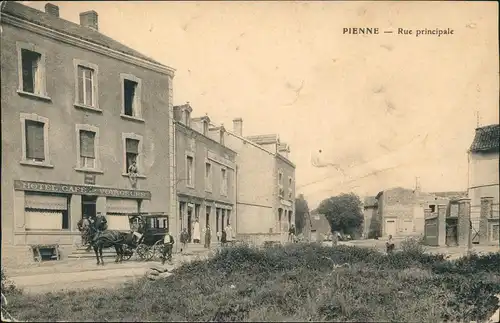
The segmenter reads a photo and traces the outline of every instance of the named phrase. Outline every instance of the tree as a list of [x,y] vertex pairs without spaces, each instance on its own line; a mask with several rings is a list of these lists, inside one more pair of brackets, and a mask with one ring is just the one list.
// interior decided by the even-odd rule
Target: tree
[[325,215],[330,224],[332,232],[337,231],[352,235],[359,233],[363,223],[364,219],[362,211],[362,203],[360,198],[353,193],[345,194],[345,193],[338,196],[334,196],[324,200],[320,204],[317,210],[320,213]]
[[297,233],[302,233],[305,226],[308,223],[307,218],[309,213],[309,209],[307,201],[305,199],[303,194],[300,194],[295,200],[295,226],[297,230]]

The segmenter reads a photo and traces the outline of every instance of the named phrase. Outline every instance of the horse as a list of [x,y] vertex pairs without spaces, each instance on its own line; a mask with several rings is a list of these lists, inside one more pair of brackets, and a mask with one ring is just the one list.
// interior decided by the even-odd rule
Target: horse
[[128,246],[134,248],[136,248],[143,234],[138,231],[133,231],[128,233],[116,230],[105,230],[103,231],[99,231],[92,237],[91,244],[95,253],[97,261],[97,265],[104,265],[102,253],[104,248],[114,247],[117,255],[115,259],[115,263],[121,263],[125,254],[125,247]]

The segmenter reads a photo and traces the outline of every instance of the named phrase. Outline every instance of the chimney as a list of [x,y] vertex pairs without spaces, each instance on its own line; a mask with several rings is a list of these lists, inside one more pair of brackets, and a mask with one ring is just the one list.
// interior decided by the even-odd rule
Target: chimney
[[82,13],[80,13],[80,25],[98,31],[98,15],[96,11],[92,10],[91,11],[87,11]]
[[233,120],[233,129],[234,133],[240,136],[242,136],[242,122],[243,122],[242,118],[236,118],[234,119]]
[[58,6],[51,3],[47,3],[45,6],[45,12],[50,15],[57,17],[59,17],[59,8]]

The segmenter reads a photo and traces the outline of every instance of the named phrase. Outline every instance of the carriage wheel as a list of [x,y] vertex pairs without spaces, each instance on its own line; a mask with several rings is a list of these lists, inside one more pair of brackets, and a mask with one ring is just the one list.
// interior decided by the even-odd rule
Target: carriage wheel
[[154,256],[154,252],[153,248],[144,244],[140,244],[137,248],[136,251],[140,258],[144,261],[149,261]]
[[161,259],[161,258],[163,254],[163,249],[164,247],[163,242],[162,240],[158,240],[153,246],[153,259]]
[[123,249],[124,253],[123,256],[123,260],[127,261],[128,260],[133,256],[134,250],[127,246],[122,247],[125,249]]

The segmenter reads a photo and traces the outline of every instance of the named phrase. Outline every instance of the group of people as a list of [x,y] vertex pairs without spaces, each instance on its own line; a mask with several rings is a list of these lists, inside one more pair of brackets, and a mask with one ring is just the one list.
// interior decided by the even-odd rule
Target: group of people
[[102,213],[98,212],[96,216],[91,216],[83,215],[82,219],[77,223],[78,230],[80,231],[82,239],[82,244],[83,246],[87,245],[87,251],[90,250],[93,236],[98,232],[103,231],[107,229],[107,222],[106,218]]
[[[194,243],[201,243],[201,237],[203,234],[204,240],[204,247],[210,250],[212,238],[212,230],[210,225],[206,225],[206,227],[201,231],[199,221],[195,221],[192,228],[190,233],[187,228],[183,228],[180,234],[181,249],[181,253],[186,251],[188,243],[191,241]],[[222,230],[216,233],[217,239],[223,247],[229,244],[234,240],[232,226],[228,223],[226,227]]]

